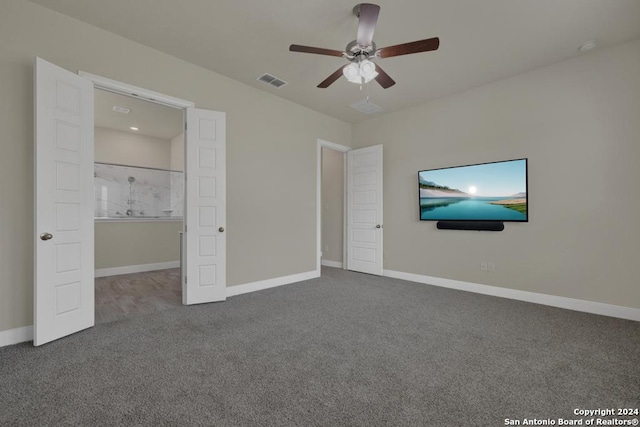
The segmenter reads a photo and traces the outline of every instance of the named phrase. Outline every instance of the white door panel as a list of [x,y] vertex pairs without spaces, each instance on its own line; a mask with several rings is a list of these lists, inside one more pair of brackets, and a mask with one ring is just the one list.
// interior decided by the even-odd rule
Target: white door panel
[[34,345],[40,345],[76,332],[94,325],[94,277],[93,164],[94,149],[93,142],[93,85],[90,81],[36,57],[35,68],[35,233],[34,304]]
[[184,235],[186,252],[185,263],[185,276],[183,286],[183,304],[194,304],[226,300],[226,188],[225,184],[226,126],[224,113],[192,108],[187,108],[186,166],[186,194],[185,231]]
[[347,213],[348,220],[347,229],[347,269],[371,274],[382,275],[383,230],[382,179],[382,145],[348,151],[347,180]]

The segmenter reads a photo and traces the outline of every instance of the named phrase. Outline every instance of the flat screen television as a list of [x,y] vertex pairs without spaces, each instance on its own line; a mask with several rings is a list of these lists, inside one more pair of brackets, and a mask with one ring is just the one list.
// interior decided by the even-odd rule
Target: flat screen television
[[483,221],[528,222],[527,173],[527,159],[511,160],[420,171],[418,175],[419,197],[419,217],[421,221]]

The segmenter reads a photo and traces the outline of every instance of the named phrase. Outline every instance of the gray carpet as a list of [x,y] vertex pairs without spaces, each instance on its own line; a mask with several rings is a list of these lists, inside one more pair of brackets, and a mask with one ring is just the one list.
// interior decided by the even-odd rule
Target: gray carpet
[[29,342],[0,349],[0,426],[101,425],[329,426],[346,425],[503,426],[506,418],[573,418],[573,408],[638,408],[640,400],[640,323],[632,322],[327,268],[322,278],[230,298],[227,302],[178,308],[104,324],[36,349]]

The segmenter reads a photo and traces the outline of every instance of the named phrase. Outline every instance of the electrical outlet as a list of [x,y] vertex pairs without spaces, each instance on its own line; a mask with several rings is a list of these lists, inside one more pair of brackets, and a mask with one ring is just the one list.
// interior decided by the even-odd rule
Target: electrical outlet
[[488,266],[486,261],[481,261],[480,266],[480,270],[483,271],[488,271]]
[[494,272],[495,270],[495,263],[493,262],[488,262],[487,265],[487,270],[491,272]]

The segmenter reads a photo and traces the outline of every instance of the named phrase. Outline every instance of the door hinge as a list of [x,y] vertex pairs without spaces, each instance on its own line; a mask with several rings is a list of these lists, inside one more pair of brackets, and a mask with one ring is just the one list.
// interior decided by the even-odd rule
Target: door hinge
[[187,283],[187,276],[185,276],[184,281],[186,285]]
[[187,225],[185,225],[184,227],[184,231],[186,234],[187,230]]
[[187,123],[185,120],[184,129],[187,130]]

